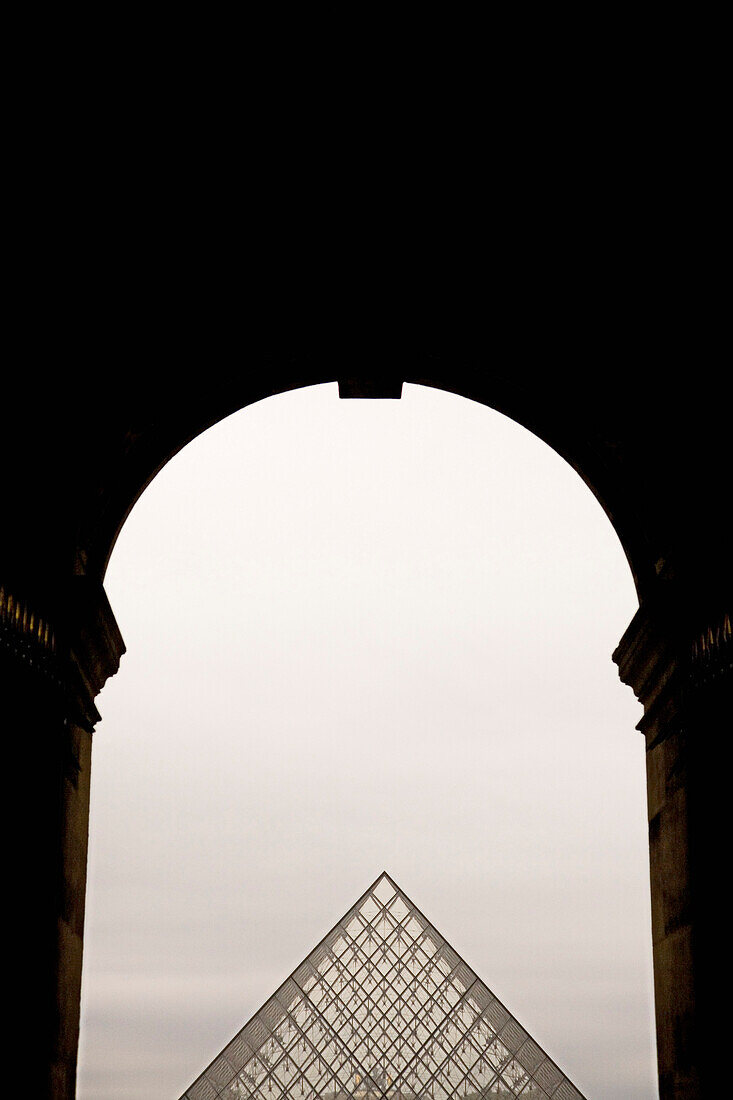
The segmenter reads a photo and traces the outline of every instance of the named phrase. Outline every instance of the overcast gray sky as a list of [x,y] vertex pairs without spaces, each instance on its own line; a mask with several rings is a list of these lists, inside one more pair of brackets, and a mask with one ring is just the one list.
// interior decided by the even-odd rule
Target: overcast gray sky
[[197,438],[165,467],[134,507],[113,554],[105,586],[129,651],[98,701],[103,718],[95,734],[79,1082],[79,1100],[175,1100],[384,868],[591,1100],[651,1100],[656,1097],[643,736],[633,729],[641,711],[610,658],[637,606],[630,571],[609,520],[576,473],[543,442],[495,411],[450,394],[406,385],[402,401],[339,401],[335,384],[286,393],[246,408]]

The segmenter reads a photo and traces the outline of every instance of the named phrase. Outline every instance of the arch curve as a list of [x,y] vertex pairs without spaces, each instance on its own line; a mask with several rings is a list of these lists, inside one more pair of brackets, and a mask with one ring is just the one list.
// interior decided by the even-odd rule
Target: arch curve
[[[44,960],[43,1060],[63,1096],[74,1096],[91,738],[98,716],[92,702],[125,650],[101,584],[115,539],[135,501],[166,462],[199,433],[246,405],[289,389],[348,378],[366,386],[403,381],[439,388],[490,406],[535,433],[571,464],[605,508],[630,563],[641,605],[614,655],[623,681],[631,686],[646,708],[640,727],[646,738],[660,1093],[664,1099],[705,1096],[702,1081],[714,1064],[702,1057],[716,1007],[718,880],[706,855],[719,848],[726,799],[710,796],[718,743],[730,725],[732,654],[729,510],[731,460],[728,394],[703,342],[704,326],[685,333],[685,308],[665,313],[636,332],[615,298],[583,320],[584,301],[576,297],[555,326],[534,296],[509,334],[494,332],[483,302],[475,302],[482,335],[428,347],[365,344],[362,335],[378,322],[361,316],[340,346],[301,342],[300,351],[274,352],[244,335],[234,353],[216,347],[211,323],[199,342],[179,315],[158,340],[134,328],[125,346],[124,322],[99,326],[100,340],[80,370],[57,371],[39,394],[38,375],[25,369],[19,393],[5,393],[7,410],[2,436],[6,527],[0,583],[0,623],[4,718],[10,731],[11,774],[32,775],[40,845],[24,859],[43,891],[34,910],[45,915],[41,935],[27,937],[24,954]],[[173,361],[176,355],[191,368],[194,383],[171,375],[165,387],[131,371],[129,361]],[[111,378],[119,378],[117,392],[98,395]],[[414,323],[409,332],[428,333],[427,326]]]
[[548,444],[573,467],[603,507],[625,551],[639,596],[654,577],[654,555],[647,526],[639,512],[625,469],[618,462],[619,452],[628,439],[613,426],[614,401],[595,399],[584,404],[581,415],[573,403],[577,395],[559,393],[556,385],[536,380],[531,385],[519,383],[509,372],[483,371],[434,359],[409,365],[411,369],[351,367],[348,376],[327,363],[318,369],[293,361],[278,366],[269,362],[250,372],[245,382],[223,384],[216,381],[191,397],[178,391],[173,399],[159,398],[149,407],[146,420],[127,432],[123,452],[111,456],[106,485],[97,496],[98,505],[81,533],[80,543],[90,572],[102,579],[118,535],[135,502],[165,464],[194,438],[228,416],[264,398],[307,386],[337,382],[352,396],[396,395],[404,382],[446,391],[485,405],[511,418]]

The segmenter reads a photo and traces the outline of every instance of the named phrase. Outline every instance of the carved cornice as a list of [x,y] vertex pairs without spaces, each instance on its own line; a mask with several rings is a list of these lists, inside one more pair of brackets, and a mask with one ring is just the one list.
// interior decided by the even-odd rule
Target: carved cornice
[[21,667],[41,677],[44,684],[52,689],[59,709],[65,717],[91,732],[100,716],[93,702],[108,677],[117,671],[125,646],[102,585],[83,576],[75,576],[61,595],[55,594],[53,615],[39,613],[32,601],[14,591],[7,585],[0,586],[0,646],[11,667]]
[[647,600],[639,609],[613,655],[621,680],[632,688],[646,711],[637,727],[645,736],[649,745],[655,744],[683,726],[693,700],[701,701],[710,687],[730,683],[733,670],[733,647],[730,611],[683,599]]
[[716,622],[712,622],[693,639],[691,650],[691,657],[695,680],[711,682],[728,674],[733,670],[733,646],[731,626],[731,614],[725,611]]
[[48,617],[39,613],[36,607],[22,595],[12,590],[6,585],[0,585],[0,645],[6,656],[38,672],[58,686],[61,682],[57,652],[56,632]]

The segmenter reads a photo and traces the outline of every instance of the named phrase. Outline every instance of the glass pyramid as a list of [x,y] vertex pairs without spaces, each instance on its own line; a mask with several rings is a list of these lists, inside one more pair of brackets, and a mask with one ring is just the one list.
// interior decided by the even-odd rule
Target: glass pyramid
[[583,1100],[582,1095],[385,872],[383,873],[193,1084],[180,1100],[342,1100],[397,1100],[495,1097],[528,1100]]

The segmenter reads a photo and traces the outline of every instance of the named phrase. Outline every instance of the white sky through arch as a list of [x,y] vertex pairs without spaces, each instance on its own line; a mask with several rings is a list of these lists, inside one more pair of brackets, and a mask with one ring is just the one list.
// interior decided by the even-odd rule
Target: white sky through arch
[[193,441],[165,467],[134,507],[115,548],[105,586],[129,651],[98,701],[103,720],[95,734],[79,1088],[80,1100],[176,1097],[384,867],[394,876],[589,1098],[651,1100],[654,1084],[651,960],[643,737],[633,730],[641,712],[609,657],[637,607],[630,572],[612,526],[580,478],[546,444],[495,411],[446,393],[406,385],[402,401],[339,401],[334,384],[295,391],[249,406]]

